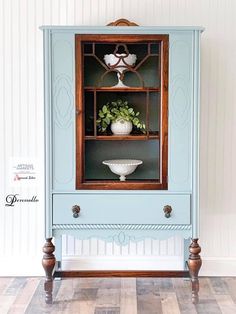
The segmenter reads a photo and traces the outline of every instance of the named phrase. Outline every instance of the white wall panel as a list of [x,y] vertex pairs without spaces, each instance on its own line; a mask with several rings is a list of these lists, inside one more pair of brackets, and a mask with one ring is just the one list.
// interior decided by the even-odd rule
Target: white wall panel
[[[234,179],[236,171],[236,99],[235,95],[236,77],[236,23],[235,19],[236,1],[232,0],[110,0],[1,0],[0,5],[0,157],[0,257],[2,275],[42,274],[40,262],[44,230],[43,189],[43,97],[43,79],[42,32],[37,28],[43,24],[57,24],[104,25],[117,18],[124,17],[143,25],[202,25],[207,28],[202,37],[201,96],[201,188],[200,203],[202,256],[206,261],[202,274],[209,274],[215,261],[214,274],[235,274],[236,247],[232,245],[236,236],[235,223],[236,184]],[[146,254],[154,256],[165,255],[180,256],[182,248],[178,239],[167,241],[148,241],[137,245],[133,243],[121,250],[112,244],[106,247],[103,242],[95,240],[84,243],[65,238],[64,256],[69,258],[72,252],[81,258],[99,256],[106,254],[117,257],[121,254],[127,256],[128,252],[133,256]],[[19,157],[37,157],[40,161],[40,178],[36,189],[15,189],[8,186],[8,174],[9,161],[12,156]],[[4,207],[5,198],[8,193],[19,193],[23,198],[37,193],[40,202],[37,204],[19,204],[12,208]]]

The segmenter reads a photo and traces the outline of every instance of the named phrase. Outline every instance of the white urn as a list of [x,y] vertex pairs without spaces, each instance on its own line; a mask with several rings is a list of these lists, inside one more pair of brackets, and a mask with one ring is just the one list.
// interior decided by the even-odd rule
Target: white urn
[[111,130],[114,135],[129,135],[131,133],[133,125],[132,126],[132,122],[122,119],[118,119],[120,120],[114,121],[111,124]]
[[117,88],[128,87],[122,82],[121,77],[122,73],[129,67],[133,67],[134,66],[137,59],[137,57],[135,54],[131,54],[121,53],[122,54],[117,53],[115,54],[108,54],[104,55],[104,60],[107,66],[116,70],[117,71],[118,81],[117,85],[114,86],[112,86]]

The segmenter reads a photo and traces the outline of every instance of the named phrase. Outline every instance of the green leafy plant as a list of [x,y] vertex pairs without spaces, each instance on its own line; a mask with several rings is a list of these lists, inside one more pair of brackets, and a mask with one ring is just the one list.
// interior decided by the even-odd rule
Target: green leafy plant
[[140,121],[138,117],[140,113],[141,112],[135,112],[133,108],[128,104],[128,101],[124,101],[120,99],[119,99],[115,101],[109,102],[100,109],[98,113],[98,118],[96,121],[96,123],[100,132],[104,132],[107,131],[108,126],[113,122],[124,120],[122,121],[130,121],[136,128],[144,133],[145,133],[145,124]]

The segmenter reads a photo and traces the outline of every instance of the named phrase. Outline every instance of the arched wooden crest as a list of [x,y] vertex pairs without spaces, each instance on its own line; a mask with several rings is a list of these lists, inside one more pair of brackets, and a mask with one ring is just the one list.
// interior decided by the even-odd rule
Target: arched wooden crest
[[108,24],[106,25],[109,26],[137,26],[139,25],[126,19],[124,19],[122,18]]

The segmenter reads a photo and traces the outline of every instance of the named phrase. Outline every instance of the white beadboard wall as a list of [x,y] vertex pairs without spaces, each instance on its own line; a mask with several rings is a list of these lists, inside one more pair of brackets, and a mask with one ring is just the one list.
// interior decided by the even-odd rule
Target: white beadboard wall
[[[41,260],[41,249],[44,239],[43,176],[44,167],[43,160],[43,77],[42,32],[37,28],[41,25],[104,25],[121,17],[127,18],[141,25],[201,25],[207,27],[202,37],[201,92],[201,191],[200,199],[201,217],[200,239],[203,260],[202,275],[236,275],[236,246],[232,245],[236,235],[235,223],[236,219],[236,183],[235,179],[236,167],[236,100],[235,96],[236,78],[236,0],[230,0],[83,0],[0,0],[0,111],[0,198],[1,202],[0,213],[0,275],[42,275]],[[63,237],[64,246],[63,253],[66,261],[75,262],[78,255],[84,268],[92,268],[111,267],[112,263],[118,262],[129,267],[130,261],[137,260],[147,269],[154,267],[157,259],[167,266],[166,256],[177,265],[183,250],[182,244],[178,238],[165,241],[147,240],[136,245],[132,242],[129,247],[120,248],[114,244],[105,245],[102,241],[95,239],[84,242]],[[40,174],[37,189],[14,189],[8,186],[9,162],[11,157],[39,158]],[[41,202],[35,204],[18,204],[14,207],[4,207],[5,197],[11,193],[17,193],[24,198],[36,194]],[[104,254],[106,254],[108,263],[104,264]]]

